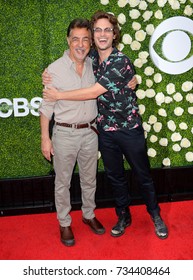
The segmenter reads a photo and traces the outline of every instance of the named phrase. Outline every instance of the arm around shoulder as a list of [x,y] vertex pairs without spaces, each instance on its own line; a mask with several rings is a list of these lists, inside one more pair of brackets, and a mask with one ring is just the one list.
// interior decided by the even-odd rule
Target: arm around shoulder
[[96,98],[107,91],[105,88],[98,83],[95,83],[94,85],[88,88],[81,88],[76,90],[68,91],[61,92],[56,89],[52,87],[47,87],[47,88],[43,90],[43,97],[46,101],[61,100],[75,100],[80,101],[94,99]]

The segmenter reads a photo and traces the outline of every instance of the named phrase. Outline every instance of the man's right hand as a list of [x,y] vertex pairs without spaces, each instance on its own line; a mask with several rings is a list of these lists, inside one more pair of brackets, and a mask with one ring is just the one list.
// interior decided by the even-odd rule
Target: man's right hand
[[41,145],[41,150],[44,157],[49,161],[51,161],[51,156],[55,155],[54,154],[54,151],[51,140],[49,139],[43,140],[42,138]]
[[42,83],[44,86],[48,85],[52,83],[52,78],[50,74],[48,73],[47,68],[46,68],[42,74]]

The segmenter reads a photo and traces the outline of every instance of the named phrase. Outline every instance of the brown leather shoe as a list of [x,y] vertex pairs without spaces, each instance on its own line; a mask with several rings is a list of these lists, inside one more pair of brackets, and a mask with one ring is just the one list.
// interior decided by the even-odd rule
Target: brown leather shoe
[[89,226],[94,233],[99,234],[103,234],[105,233],[105,229],[102,224],[98,221],[96,217],[95,217],[92,219],[87,219],[83,217],[82,220],[83,222]]
[[76,243],[75,242],[74,236],[72,230],[70,226],[65,227],[61,227],[60,225],[60,229],[61,241],[64,245],[68,246],[72,246]]

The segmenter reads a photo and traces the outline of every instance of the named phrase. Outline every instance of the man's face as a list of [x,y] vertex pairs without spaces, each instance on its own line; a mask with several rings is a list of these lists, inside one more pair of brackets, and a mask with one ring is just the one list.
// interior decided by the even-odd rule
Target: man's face
[[72,29],[68,38],[67,39],[70,51],[70,56],[73,61],[78,62],[83,62],[90,50],[91,42],[91,32],[85,28],[75,28],[73,29]]
[[96,46],[98,50],[107,50],[112,48],[112,44],[115,37],[113,30],[113,26],[109,21],[108,19],[104,18],[103,19],[99,19],[95,22],[94,27],[94,41]]

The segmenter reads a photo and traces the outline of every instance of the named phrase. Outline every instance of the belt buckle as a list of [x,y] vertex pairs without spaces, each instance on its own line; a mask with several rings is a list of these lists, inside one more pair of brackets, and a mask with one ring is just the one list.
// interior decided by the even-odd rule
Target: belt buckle
[[72,128],[75,129],[77,129],[78,125],[76,124],[72,124]]

